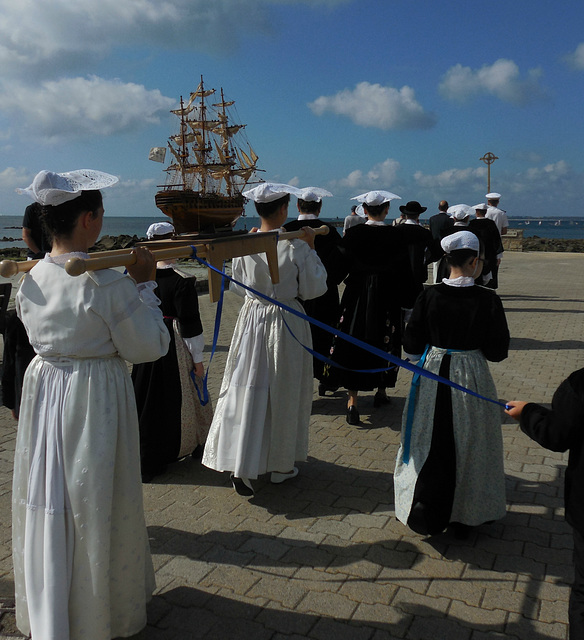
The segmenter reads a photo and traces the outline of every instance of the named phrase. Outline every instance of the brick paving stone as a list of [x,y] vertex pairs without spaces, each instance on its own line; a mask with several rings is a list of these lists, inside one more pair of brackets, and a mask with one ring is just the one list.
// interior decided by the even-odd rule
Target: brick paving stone
[[505,591],[494,588],[485,589],[484,596],[481,602],[481,608],[491,610],[503,610],[521,614],[528,618],[538,619],[539,604],[537,600],[524,593],[516,592]]
[[435,579],[430,584],[426,595],[434,598],[445,597],[454,600],[458,600],[470,606],[479,606],[482,600],[485,589],[471,581],[463,580],[441,580]]
[[484,625],[493,630],[503,631],[506,620],[508,616],[508,612],[502,609],[495,609],[491,610],[480,607],[474,607],[458,601],[453,601],[449,613],[449,617],[468,623],[475,625]]
[[300,580],[291,580],[285,577],[265,576],[259,579],[246,593],[246,597],[263,597],[271,601],[277,602],[287,608],[292,609],[305,596],[306,592],[305,587]]
[[333,618],[350,619],[357,606],[354,601],[338,593],[320,592],[308,592],[296,607],[297,611],[309,612]]
[[388,605],[392,600],[395,594],[398,590],[398,586],[389,584],[379,584],[375,581],[372,582],[359,579],[349,579],[342,584],[339,593],[358,603],[375,604],[381,604]]
[[450,597],[446,597],[426,594],[422,595],[404,587],[400,587],[397,592],[391,603],[392,607],[397,608],[407,613],[411,613],[422,612],[418,615],[424,615],[423,611],[431,612],[432,617],[441,614],[445,617],[452,603]]
[[318,640],[331,640],[332,637],[336,640],[369,640],[373,632],[370,628],[351,622],[343,622],[326,618],[321,618],[316,624],[313,629],[309,632],[308,637]]
[[450,640],[470,640],[472,631],[453,620],[449,619],[429,618],[422,616],[416,616],[408,632],[407,636],[408,640],[435,640],[444,638]]
[[381,569],[378,564],[367,560],[360,560],[349,562],[343,562],[340,560],[335,562],[327,569],[332,573],[342,574],[342,575],[364,579],[373,580],[379,576]]
[[510,635],[515,635],[522,640],[531,640],[548,639],[567,640],[567,624],[557,623],[545,623],[533,620],[529,620],[517,614],[510,613],[508,622],[505,629],[506,633]]

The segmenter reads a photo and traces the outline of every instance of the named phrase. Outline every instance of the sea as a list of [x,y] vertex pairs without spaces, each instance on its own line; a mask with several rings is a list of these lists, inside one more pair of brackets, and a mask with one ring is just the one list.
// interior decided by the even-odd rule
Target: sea
[[[584,217],[571,217],[519,218],[509,217],[509,228],[523,231],[523,237],[536,237],[554,239],[584,239]],[[145,237],[147,228],[154,222],[166,219],[165,217],[118,217],[105,215],[103,223],[102,236],[135,235],[141,238]],[[10,247],[25,247],[22,238],[22,216],[0,215],[0,249]],[[260,225],[260,220],[256,217],[242,216],[235,224],[235,230],[247,230]],[[342,228],[344,218],[336,218],[332,219],[322,218],[326,221]],[[421,223],[427,223],[427,219],[422,218]]]

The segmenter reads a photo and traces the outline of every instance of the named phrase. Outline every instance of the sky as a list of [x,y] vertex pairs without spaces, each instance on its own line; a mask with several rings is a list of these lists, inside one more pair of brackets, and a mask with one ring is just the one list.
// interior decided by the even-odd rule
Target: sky
[[223,88],[227,99],[233,99],[265,180],[328,188],[335,196],[324,201],[322,217],[344,217],[349,211],[352,197],[375,188],[392,191],[403,199],[392,204],[391,214],[398,216],[397,206],[416,199],[433,215],[439,200],[472,205],[482,202],[487,191],[487,165],[481,159],[488,151],[498,157],[491,166],[491,190],[502,194],[500,206],[512,216],[584,216],[584,117],[584,3],[580,0],[492,0],[488,3],[469,0],[50,0],[0,0],[0,215],[19,215],[30,201],[14,189],[28,186],[38,170],[66,171],[89,167],[118,175],[121,182],[104,192],[106,215],[165,217],[155,208],[154,195],[165,178],[164,165],[147,160],[150,147],[164,146],[169,135],[177,132],[177,119],[169,111],[196,89],[202,74],[207,88]]

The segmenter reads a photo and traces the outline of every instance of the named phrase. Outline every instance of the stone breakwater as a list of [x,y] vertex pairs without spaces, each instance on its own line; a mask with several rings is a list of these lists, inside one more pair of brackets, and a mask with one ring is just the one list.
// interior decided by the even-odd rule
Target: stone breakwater
[[584,239],[558,239],[542,238],[536,236],[528,238],[523,238],[522,243],[522,251],[548,251],[559,252],[584,253]]

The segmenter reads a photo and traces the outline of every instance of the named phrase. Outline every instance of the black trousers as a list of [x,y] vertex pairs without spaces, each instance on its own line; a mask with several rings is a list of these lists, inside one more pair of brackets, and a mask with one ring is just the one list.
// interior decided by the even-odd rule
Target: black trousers
[[573,557],[575,574],[569,601],[569,636],[570,640],[580,640],[584,639],[584,536],[577,530],[573,528],[574,550]]

